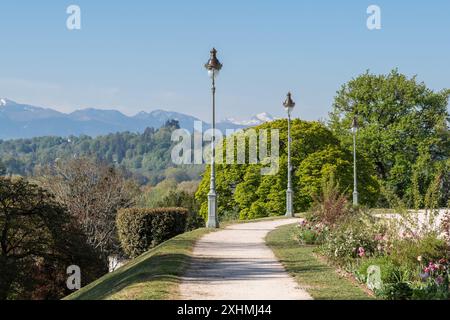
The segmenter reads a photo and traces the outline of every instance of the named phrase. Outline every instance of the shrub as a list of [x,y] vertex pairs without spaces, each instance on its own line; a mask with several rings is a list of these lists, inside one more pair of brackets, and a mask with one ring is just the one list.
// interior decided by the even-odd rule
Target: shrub
[[335,181],[334,174],[331,174],[328,180],[324,180],[320,194],[313,196],[314,202],[311,212],[315,220],[330,226],[332,226],[336,224],[350,212],[348,201],[344,193],[340,192],[339,184]]
[[414,291],[411,280],[414,271],[403,265],[398,264],[389,256],[380,256],[362,260],[356,273],[359,280],[366,283],[369,275],[370,266],[375,266],[380,268],[380,279],[381,281],[376,288],[372,288],[375,294],[379,297],[388,300],[405,300],[414,299]]
[[448,284],[445,286],[439,285],[434,282],[429,281],[425,282],[417,282],[412,285],[412,300],[448,300],[450,296],[448,288]]
[[161,243],[179,234],[183,233],[186,227],[186,219],[188,215],[188,210],[183,208],[163,208],[151,209],[131,208],[119,210],[117,218],[117,226],[120,242],[125,253],[130,257],[136,257],[148,250],[148,249]]
[[323,243],[325,239],[328,229],[326,226],[320,223],[311,223],[306,220],[302,220],[298,226],[298,231],[296,237],[300,244],[307,245],[318,245]]
[[236,210],[225,210],[221,216],[219,216],[219,222],[232,222],[240,220],[244,220],[247,218],[242,218],[238,211]]
[[379,267],[380,275],[379,281],[372,289],[377,296],[383,299],[390,300],[408,300],[412,298],[414,292],[412,288],[410,278],[411,280],[412,271],[404,266],[397,264],[388,256],[380,256],[362,260],[356,273],[359,280],[365,282],[369,285],[368,280],[370,267],[373,266]]
[[359,259],[378,255],[385,250],[384,245],[382,245],[381,239],[385,238],[385,226],[370,216],[364,213],[359,213],[352,217],[347,218],[329,232],[325,242],[321,249],[322,253],[340,264],[345,264],[355,259]]
[[407,282],[399,281],[400,282],[391,283],[384,285],[382,290],[380,291],[379,296],[387,300],[408,300],[412,298],[413,292],[412,288],[410,286]]
[[162,208],[150,214],[152,221],[152,246],[157,245],[175,236],[184,232],[186,225],[186,219],[188,215],[188,211],[182,208],[174,209],[166,209]]
[[251,205],[249,213],[249,219],[256,219],[268,216],[268,214],[263,202],[261,201],[257,201]]
[[395,271],[397,267],[391,258],[387,256],[382,256],[378,257],[374,257],[362,260],[360,265],[356,273],[360,281],[365,282],[367,281],[368,274],[368,270],[370,266],[376,266],[380,268],[380,275],[382,283],[391,283],[395,281],[394,277]]
[[439,238],[437,235],[430,234],[420,239],[409,238],[399,240],[394,242],[394,247],[391,253],[391,257],[396,263],[405,265],[412,269],[417,267],[417,259],[419,257],[425,261],[437,261],[442,258],[448,258],[448,249],[445,240]]
[[186,231],[191,231],[205,226],[205,221],[202,216],[198,214],[200,208],[195,198],[194,194],[184,191],[171,191],[167,196],[157,203],[157,207],[177,207],[184,208],[188,210],[188,214],[186,220]]

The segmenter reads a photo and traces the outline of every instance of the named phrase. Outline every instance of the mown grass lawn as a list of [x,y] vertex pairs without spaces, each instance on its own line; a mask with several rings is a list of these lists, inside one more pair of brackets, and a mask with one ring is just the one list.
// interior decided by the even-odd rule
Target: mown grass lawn
[[315,246],[302,246],[294,239],[294,233],[297,225],[287,225],[279,228],[271,232],[267,237],[267,243],[287,270],[296,280],[314,299],[321,300],[362,300],[373,299],[360,287],[348,279],[338,274],[335,269],[319,259],[314,253]]
[[201,229],[180,235],[154,248],[117,270],[102,277],[64,299],[69,300],[164,300],[176,298],[178,286],[185,271],[188,266],[191,252],[196,241],[211,230]]

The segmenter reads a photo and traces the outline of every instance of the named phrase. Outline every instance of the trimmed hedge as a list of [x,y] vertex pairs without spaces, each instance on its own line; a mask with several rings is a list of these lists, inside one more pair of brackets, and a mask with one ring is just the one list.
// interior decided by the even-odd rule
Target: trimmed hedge
[[147,251],[151,248],[179,234],[184,233],[186,226],[186,220],[189,212],[183,208],[159,208],[155,209],[139,208],[120,209],[116,220],[119,239],[123,250],[129,257],[133,258],[138,256]]

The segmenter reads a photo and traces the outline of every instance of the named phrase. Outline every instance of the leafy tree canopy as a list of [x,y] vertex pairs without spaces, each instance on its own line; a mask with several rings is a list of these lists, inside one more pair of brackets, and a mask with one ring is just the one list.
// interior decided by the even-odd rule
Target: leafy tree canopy
[[[239,212],[241,219],[251,219],[261,217],[284,214],[286,209],[287,165],[287,120],[278,120],[253,128],[258,132],[262,129],[278,129],[280,136],[280,169],[276,175],[261,175],[261,164],[252,164],[234,165],[225,164],[217,165],[216,176],[216,185],[218,196],[218,203],[219,215],[223,215],[229,212]],[[307,209],[311,206],[313,195],[320,191],[323,179],[328,179],[333,172],[343,191],[350,195],[353,189],[353,163],[351,151],[340,147],[339,140],[322,124],[318,122],[308,122],[295,119],[292,123],[292,155],[294,198],[294,205],[297,212]],[[363,182],[360,189],[364,204],[372,204],[377,200],[378,185],[374,177],[375,173],[365,159],[360,158],[360,177]],[[195,197],[201,204],[200,212],[204,218],[207,214],[207,195],[209,191],[210,168],[208,166]],[[246,146],[248,155],[248,143]]]
[[32,184],[21,178],[10,178],[0,177],[0,300],[7,299],[58,299],[69,293],[65,284],[66,276],[66,268],[71,265],[81,266],[83,281],[90,282],[104,272],[96,258],[96,253],[91,250],[87,246],[83,235],[67,213],[64,207],[57,203],[49,193],[36,185]]
[[340,139],[347,150],[352,149],[352,137],[350,129],[354,115],[359,123],[358,142],[358,152],[370,160],[371,164],[376,171],[377,177],[399,196],[408,200],[411,206],[414,192],[411,181],[413,176],[420,177],[417,187],[424,193],[442,163],[449,159],[450,149],[450,143],[448,126],[449,116],[447,109],[450,90],[444,90],[437,92],[430,89],[423,83],[418,82],[416,77],[409,78],[395,70],[387,75],[375,75],[368,72],[348,82],[338,91],[330,117],[329,125],[335,135]]

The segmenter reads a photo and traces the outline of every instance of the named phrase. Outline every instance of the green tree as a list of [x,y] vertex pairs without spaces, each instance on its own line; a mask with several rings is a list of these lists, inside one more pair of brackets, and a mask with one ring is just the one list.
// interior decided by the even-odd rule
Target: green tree
[[[417,199],[417,190],[426,190],[437,170],[436,163],[449,159],[450,145],[448,126],[449,116],[447,109],[450,90],[444,90],[437,92],[431,90],[423,83],[419,83],[415,77],[411,78],[401,74],[397,70],[393,70],[389,75],[375,75],[368,72],[350,81],[339,90],[335,99],[333,110],[330,115],[330,127],[348,150],[352,149],[352,138],[350,129],[353,117],[357,117],[360,128],[358,134],[358,152],[368,158],[376,171],[377,177],[400,197],[405,198],[410,206],[421,203]],[[413,186],[414,169],[416,177],[420,176],[423,185]]]
[[[242,177],[246,169],[239,165],[225,165],[219,165],[219,170],[216,170],[216,191],[218,195],[217,200],[218,211],[222,214],[239,211],[238,206],[234,198],[235,190],[240,182],[242,181]],[[207,166],[201,182],[195,196],[200,205],[200,213],[202,217],[206,219],[208,207],[207,200],[207,194],[209,193],[210,183],[210,166]]]
[[260,183],[261,179],[261,175],[260,171],[261,169],[259,165],[250,165],[247,169],[244,176],[243,181],[237,185],[234,198],[239,207],[244,208],[240,213],[240,218],[243,220],[251,218],[255,214],[251,214],[249,209],[253,203],[255,203],[259,198],[257,193]]
[[55,201],[52,195],[43,189],[20,178],[10,178],[0,177],[0,299],[58,299],[68,293],[65,285],[66,273],[66,268],[71,265],[77,265],[81,268],[83,281],[91,281],[105,271],[98,263],[95,254],[86,244],[82,235],[77,228],[77,224],[71,220],[64,207]]
[[[253,128],[258,132],[262,129],[279,129],[280,143],[279,172],[274,175],[261,175],[262,164],[224,165],[217,165],[216,176],[216,186],[218,197],[218,209],[219,215],[223,215],[230,211],[238,212],[241,219],[252,219],[261,217],[281,215],[285,213],[286,203],[287,171],[287,120],[278,120]],[[295,119],[292,123],[292,155],[294,199],[294,205],[297,212],[307,209],[311,206],[313,195],[320,191],[323,181],[333,172],[348,197],[351,195],[353,187],[352,170],[353,163],[351,152],[339,146],[339,140],[322,124],[318,122],[308,122]],[[378,186],[373,169],[364,158],[360,158],[360,173],[361,181],[365,181],[360,188],[363,203],[370,204],[377,200]],[[201,205],[200,212],[204,218],[207,214],[207,196],[209,189],[210,170],[208,165],[196,195],[197,199]],[[248,143],[246,152],[248,160]]]
[[[324,183],[336,175],[339,179],[340,191],[349,196],[353,190],[353,159],[351,153],[336,146],[329,146],[324,149],[310,154],[302,162],[296,172],[299,183],[298,187],[299,195],[295,200],[298,207],[305,209],[309,208],[313,201],[314,196],[320,193]],[[367,205],[371,205],[375,204],[378,198],[379,190],[375,175],[367,174],[374,171],[364,158],[358,164],[360,174],[358,178],[360,189],[360,198],[361,202]]]

